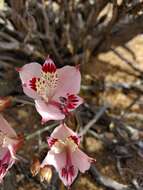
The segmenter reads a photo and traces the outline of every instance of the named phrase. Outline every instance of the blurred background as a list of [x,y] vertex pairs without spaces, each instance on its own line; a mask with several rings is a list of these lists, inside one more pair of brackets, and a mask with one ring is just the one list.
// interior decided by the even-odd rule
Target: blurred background
[[49,135],[55,126],[54,122],[50,122],[41,127],[40,118],[36,111],[32,101],[23,94],[21,83],[16,68],[30,62],[38,62],[42,64],[48,55],[53,59],[57,67],[61,67],[65,65],[80,65],[80,69],[82,74],[82,82],[80,95],[84,98],[85,102],[67,121],[69,125],[72,129],[84,132],[82,140],[81,147],[88,155],[96,158],[96,164],[91,167],[89,171],[84,174],[80,174],[71,188],[73,190],[112,190],[139,190],[143,189],[143,0],[0,0],[0,110],[5,117],[18,133],[24,134],[25,138],[24,148],[19,151],[19,160],[4,179],[4,183],[0,187],[1,190],[25,190],[29,189],[34,190],[64,190],[63,186],[59,180],[55,171],[52,169],[52,178],[47,182],[42,180],[40,175],[33,177],[30,171],[31,164],[33,159],[42,159],[45,155],[48,149],[45,136]]

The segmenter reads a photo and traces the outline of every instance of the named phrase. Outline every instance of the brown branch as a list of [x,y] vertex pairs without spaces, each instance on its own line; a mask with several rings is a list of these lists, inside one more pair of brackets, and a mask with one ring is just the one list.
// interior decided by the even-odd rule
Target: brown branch
[[89,124],[88,122],[87,124],[79,134],[80,135],[82,136],[86,134],[91,127],[99,120],[102,115],[106,110],[108,106],[106,105],[102,107],[101,107],[99,111],[99,113],[98,111],[94,118],[90,121],[89,120]]
[[90,175],[92,176],[93,180],[98,181],[96,182],[108,188],[110,188],[116,190],[135,190],[137,189],[132,186],[122,184],[110,178],[104,176],[98,171],[94,165],[92,165],[89,171]]

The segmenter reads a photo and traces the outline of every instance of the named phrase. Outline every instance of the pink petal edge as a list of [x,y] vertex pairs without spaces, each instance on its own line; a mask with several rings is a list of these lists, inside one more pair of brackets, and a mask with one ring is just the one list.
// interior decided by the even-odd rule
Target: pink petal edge
[[64,113],[63,115],[59,108],[50,104],[46,104],[43,100],[35,100],[35,106],[38,113],[42,116],[42,120],[45,122],[49,121],[50,120],[63,120],[65,117]]
[[57,69],[57,74],[59,79],[57,87],[55,94],[55,97],[53,99],[55,98],[56,99],[61,96],[65,97],[67,94],[67,93],[71,94],[75,94],[79,93],[80,89],[81,77],[79,70],[76,67],[72,66],[64,66],[63,68]]
[[73,165],[77,167],[80,171],[81,172],[83,173],[90,168],[91,162],[90,156],[89,158],[84,152],[79,149],[76,150],[76,151],[72,153],[72,161]]
[[28,64],[27,64],[22,67],[19,71],[19,74],[22,81],[23,86],[23,90],[26,95],[30,97],[35,99],[39,99],[40,98],[36,91],[35,91],[29,86],[29,82],[33,77],[37,77],[39,78],[41,74],[41,71],[42,67],[39,63],[33,62]]
[[[65,152],[59,153],[61,154],[56,154],[51,150],[49,151],[48,151],[47,155],[43,161],[41,165],[41,167],[44,167],[46,165],[51,165],[55,167],[58,173],[59,171],[59,170],[65,166],[66,160]],[[61,161],[62,159],[62,163]]]
[[23,84],[30,80],[34,77],[40,77],[41,73],[42,66],[38,63],[34,62],[28,64],[26,64],[20,69],[19,74]]
[[14,130],[4,118],[0,113],[0,130],[4,133],[11,137],[17,137],[17,135],[15,131]]
[[72,136],[77,136],[77,134],[69,128],[65,125],[67,124],[62,124],[60,125],[54,129],[53,133],[52,131],[51,137],[63,140],[67,138],[68,137],[74,135]]

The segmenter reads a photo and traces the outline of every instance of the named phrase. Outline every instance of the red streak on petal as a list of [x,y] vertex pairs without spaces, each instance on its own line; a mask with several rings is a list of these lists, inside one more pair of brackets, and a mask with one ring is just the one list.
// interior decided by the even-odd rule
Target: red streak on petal
[[67,181],[67,184],[71,184],[72,182],[72,178],[73,178],[75,174],[74,167],[72,164],[71,166],[63,168],[62,167],[61,175],[64,179],[65,177]]
[[68,109],[74,109],[75,107],[75,105],[71,103],[70,102],[67,106]]
[[50,149],[55,143],[55,142],[59,141],[58,140],[54,138],[50,137],[47,139],[47,141]]
[[76,95],[72,94],[70,95],[68,95],[68,100],[72,102],[78,102],[78,99]]
[[69,115],[69,112],[66,106],[61,106],[61,108],[60,108],[63,114],[67,115],[65,116]]
[[67,97],[59,97],[60,102],[60,106],[59,107],[63,114],[68,115],[70,110],[75,109],[77,105],[78,101],[79,101],[77,96],[73,94],[68,94],[67,92]]
[[29,86],[34,90],[36,91],[37,90],[36,87],[36,82],[37,78],[35,77],[33,77],[29,82]]
[[72,183],[74,175],[75,175],[75,169],[73,165],[72,166],[71,156],[71,152],[70,154],[69,150],[67,150],[66,155],[66,164],[64,168],[62,168],[61,172],[61,176],[66,179],[67,183],[67,185]]
[[67,108],[70,109],[74,109],[76,106],[78,101],[79,101],[76,95],[72,94],[67,94],[68,96],[67,103],[68,101],[67,106]]
[[69,94],[68,97],[69,100],[75,99],[77,97],[73,94]]
[[72,135],[68,138],[71,138],[75,143],[75,144],[79,145],[80,141],[80,137],[73,135]]
[[42,67],[42,71],[46,73],[48,72],[51,73],[55,73],[56,71],[56,67],[54,63],[49,59],[47,60],[46,60]]

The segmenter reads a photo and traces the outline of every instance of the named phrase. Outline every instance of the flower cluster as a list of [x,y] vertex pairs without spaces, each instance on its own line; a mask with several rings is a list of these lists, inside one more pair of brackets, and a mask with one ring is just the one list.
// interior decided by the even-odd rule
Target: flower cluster
[[[24,66],[19,70],[20,77],[22,82],[23,90],[25,94],[34,99],[36,108],[38,112],[42,117],[42,124],[50,120],[63,120],[68,114],[79,106],[83,102],[82,98],[77,95],[80,90],[81,77],[80,73],[79,68],[72,66],[65,66],[59,69],[57,69],[53,61],[48,57],[42,66],[37,63],[31,63]],[[46,167],[50,165],[54,166],[64,184],[69,187],[73,182],[77,176],[78,172],[79,171],[83,173],[88,170],[93,160],[84,153],[79,149],[80,137],[63,123],[55,129],[47,141],[49,146],[49,150],[47,155],[42,163],[40,167],[44,169]]]
[[[83,103],[82,98],[78,96],[80,89],[81,77],[80,73],[79,68],[72,66],[65,66],[61,68],[57,69],[53,61],[48,57],[45,62],[42,66],[35,62],[24,65],[22,68],[18,69],[19,73],[22,83],[23,90],[26,95],[34,99],[35,105],[37,112],[41,115],[42,119],[42,124],[50,120],[62,120],[62,124],[55,128],[52,134],[47,140],[49,150],[45,158],[41,164],[37,159],[31,170],[33,175],[37,175],[38,172],[41,173],[41,178],[42,182],[45,178],[48,182],[50,180],[52,175],[51,170],[51,166],[55,167],[56,170],[59,174],[60,179],[62,180],[65,186],[69,187],[73,182],[77,176],[79,171],[83,173],[90,168],[91,163],[93,159],[89,157],[83,152],[79,148],[80,141],[80,137],[65,124],[63,120],[69,115],[71,111],[75,110],[79,105]],[[17,136],[15,132],[9,125],[5,119],[0,114],[0,147],[1,145],[0,154],[0,182],[6,174],[9,169],[15,163],[16,157],[16,153],[21,143],[21,139]]]

